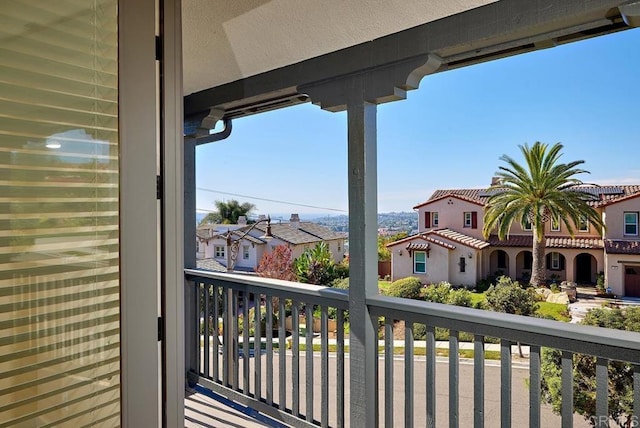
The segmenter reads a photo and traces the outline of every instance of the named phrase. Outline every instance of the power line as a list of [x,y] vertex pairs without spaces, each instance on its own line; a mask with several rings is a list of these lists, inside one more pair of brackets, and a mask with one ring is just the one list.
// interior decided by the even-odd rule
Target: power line
[[258,197],[239,194],[227,192],[206,188],[198,187],[195,189],[207,192],[220,194],[257,200],[288,205],[319,209],[331,211],[342,212],[347,212],[346,210],[324,207],[317,206],[290,202]]

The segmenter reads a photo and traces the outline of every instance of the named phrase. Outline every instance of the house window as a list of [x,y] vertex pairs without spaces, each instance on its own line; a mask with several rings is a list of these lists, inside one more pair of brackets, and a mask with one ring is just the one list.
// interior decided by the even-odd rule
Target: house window
[[460,257],[459,264],[461,274],[462,273],[464,273],[466,269],[466,261],[465,257]]
[[638,212],[624,212],[624,235],[631,236],[638,236]]
[[531,222],[528,219],[524,222],[523,226],[523,230],[527,231],[531,231],[532,230],[532,226]]
[[427,229],[431,227],[431,212],[427,211],[424,213],[425,215],[424,219],[425,223],[425,229]]
[[560,222],[558,217],[554,216],[553,216],[551,220],[551,231],[555,231],[556,232],[560,231]]
[[579,219],[579,231],[584,232],[588,232],[589,230],[589,223],[587,217],[583,216],[580,216]]
[[546,265],[547,269],[552,270],[565,270],[565,258],[560,253],[556,252],[552,252],[546,255]]
[[465,228],[469,228],[476,229],[477,227],[477,212],[473,211],[475,212],[464,212],[463,220],[463,224]]
[[225,247],[220,245],[216,245],[215,247],[214,245],[214,250],[215,258],[224,258],[225,256]]
[[426,252],[422,251],[416,251],[414,254],[414,273],[417,273],[422,274],[426,273]]
[[243,258],[244,260],[248,260],[249,258],[249,245],[243,245]]
[[432,215],[432,226],[434,227],[438,227],[439,223],[439,213],[437,212],[433,212]]

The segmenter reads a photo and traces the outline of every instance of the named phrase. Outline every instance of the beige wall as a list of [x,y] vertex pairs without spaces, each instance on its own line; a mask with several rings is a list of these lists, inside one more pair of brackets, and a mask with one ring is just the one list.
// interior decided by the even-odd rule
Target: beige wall
[[[419,220],[419,231],[425,231],[425,212],[438,212],[439,216],[439,223],[437,228],[448,228],[482,240],[483,214],[483,206],[452,197],[450,198],[445,198],[423,206],[419,208],[418,212]],[[463,217],[463,213],[477,211],[477,229],[464,228]]]
[[[426,274],[417,274],[413,272],[413,255],[409,253],[406,249],[408,242],[406,241],[390,247],[392,255],[392,280],[413,276],[421,279],[423,283],[428,284],[437,283],[443,281],[449,282],[453,285],[463,285],[470,286],[475,285],[479,263],[477,259],[478,256],[474,250],[463,245],[451,243],[457,247],[452,250],[433,243],[429,243],[430,247],[427,260]],[[459,263],[461,257],[465,257],[465,272],[460,272],[460,267]],[[418,238],[410,242],[419,243],[427,243],[428,241]]]
[[625,295],[625,283],[624,285],[625,269],[627,266],[631,267],[640,268],[640,255],[618,254],[606,254],[605,259],[606,266],[605,273],[605,286],[610,287],[613,293],[620,296]]
[[624,234],[624,212],[640,212],[640,197],[636,197],[631,199],[610,205],[605,208],[606,236],[606,238],[612,239],[616,239],[639,240],[640,238],[638,235],[630,236]]

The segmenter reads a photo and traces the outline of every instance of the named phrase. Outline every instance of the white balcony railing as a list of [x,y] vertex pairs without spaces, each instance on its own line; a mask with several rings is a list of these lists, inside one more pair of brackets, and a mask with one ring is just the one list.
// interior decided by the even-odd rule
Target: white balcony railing
[[[329,288],[249,276],[189,270],[186,272],[187,286],[195,288],[197,299],[193,324],[199,326],[194,355],[193,381],[292,426],[349,426],[349,408],[361,400],[379,404],[368,409],[386,427],[419,425],[436,426],[436,418],[452,427],[463,426],[461,412],[470,412],[474,427],[491,426],[524,426],[539,427],[543,425],[543,411],[550,412],[541,399],[541,349],[549,348],[561,350],[561,426],[570,428],[574,423],[573,392],[576,387],[573,376],[573,354],[596,356],[596,414],[592,420],[598,426],[608,426],[608,365],[611,360],[631,363],[634,386],[633,415],[640,415],[640,334],[599,328],[379,295],[365,300],[370,314],[379,320],[381,340],[374,355],[366,355],[377,367],[379,390],[369,391],[376,398],[368,400],[345,389],[349,385],[348,318],[348,292]],[[529,350],[528,370],[528,421],[514,420],[512,344],[526,344]],[[499,340],[499,408],[488,413],[484,405],[495,398],[485,396],[486,379],[485,340],[489,337]],[[473,335],[473,370],[467,375],[461,376],[460,332]],[[437,370],[436,328],[448,329],[448,355],[446,368]],[[414,327],[421,324],[425,326],[424,356],[417,356],[414,350]],[[442,404],[435,373],[441,376],[446,372],[448,399]],[[396,321],[405,321],[404,342],[393,341],[393,326]],[[470,385],[474,393],[469,405],[461,403],[460,385]],[[424,375],[419,385],[425,400],[416,401],[416,364]],[[291,313],[290,320],[274,317],[274,313],[285,314],[289,309]],[[404,375],[397,378],[398,358],[402,361]],[[312,320],[314,312],[320,315],[314,330]],[[350,364],[364,364],[364,361],[349,361]],[[335,316],[335,326],[330,320],[330,314]],[[402,348],[402,356],[395,355]]]

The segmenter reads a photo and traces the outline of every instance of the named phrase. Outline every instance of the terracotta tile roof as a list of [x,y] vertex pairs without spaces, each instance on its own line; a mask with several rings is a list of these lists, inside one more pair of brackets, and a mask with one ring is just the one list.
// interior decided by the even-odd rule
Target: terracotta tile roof
[[489,246],[491,244],[489,242],[479,239],[454,231],[450,229],[445,228],[443,229],[438,229],[428,232],[428,235],[433,234],[438,236],[458,243],[475,249],[481,249]]
[[605,248],[605,252],[613,254],[640,254],[640,241],[635,241],[615,240],[608,239],[604,241]]
[[546,248],[568,248],[591,249],[600,249],[604,248],[603,240],[599,238],[582,238],[560,237],[546,237]]
[[[410,242],[406,247],[407,250],[422,250],[429,248],[429,244],[428,243],[432,243],[449,249],[456,249],[455,245],[450,244],[435,238],[427,234],[423,233],[424,234],[419,234],[410,236],[391,243],[386,244],[386,247],[390,247],[398,245],[406,242]],[[418,239],[419,239],[429,242],[427,243],[411,242]],[[423,249],[420,246],[427,246]]]
[[407,250],[412,251],[416,251],[414,250],[421,251],[425,251],[429,249],[429,243],[418,243],[410,242],[406,247]]
[[531,248],[533,243],[533,237],[530,235],[512,235],[507,238],[503,240],[499,239],[497,235],[490,235],[488,240],[491,246],[506,247],[527,247]]
[[452,250],[456,248],[456,246],[445,242],[434,238],[430,236],[426,236],[422,238],[430,242],[448,249],[452,249]]
[[453,197],[482,205],[486,204],[487,197],[478,196],[487,190],[485,189],[450,189],[448,190],[436,190],[427,201],[421,203],[413,207],[413,209],[417,209],[426,204],[442,199],[449,197]]
[[[585,189],[585,191],[593,192],[596,198],[593,202],[593,206],[600,206],[607,205],[638,196],[640,196],[640,185],[616,185],[604,186],[585,185],[577,187]],[[436,190],[427,201],[420,203],[412,208],[416,209],[424,205],[447,197],[456,197],[467,201],[485,205],[489,197],[489,188],[481,188],[479,189],[446,189]]]
[[[603,240],[599,238],[573,238],[566,236],[546,237],[546,248],[561,248],[596,249],[601,249],[604,247]],[[532,247],[533,243],[533,237],[530,235],[512,235],[507,239],[501,240],[495,235],[491,235],[489,239],[490,246],[507,247]]]

